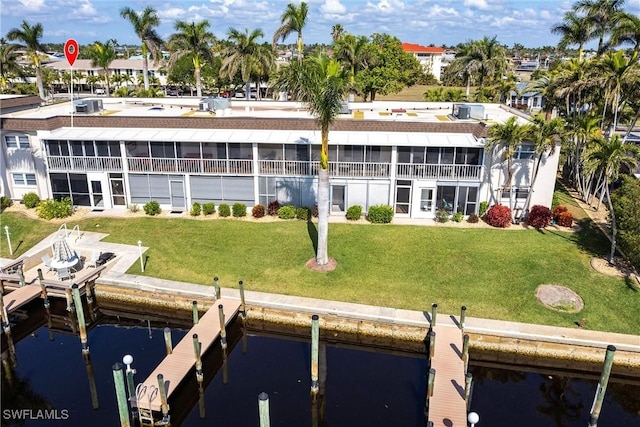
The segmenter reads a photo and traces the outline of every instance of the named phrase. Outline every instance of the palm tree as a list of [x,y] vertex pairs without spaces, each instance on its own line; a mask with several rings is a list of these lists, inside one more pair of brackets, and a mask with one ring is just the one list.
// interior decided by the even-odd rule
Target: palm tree
[[329,264],[328,248],[329,183],[329,166],[328,159],[329,127],[341,110],[343,98],[347,88],[347,73],[340,63],[333,59],[329,59],[326,54],[322,53],[305,62],[303,73],[300,79],[302,83],[299,88],[298,98],[308,106],[309,110],[315,117],[321,129],[321,146],[318,191],[318,244],[316,258],[316,265],[323,266]]
[[364,36],[356,36],[349,34],[345,34],[340,40],[335,43],[334,54],[337,60],[341,62],[349,71],[350,91],[355,92],[356,88],[355,82],[356,74],[361,70],[367,68],[370,57],[368,49],[368,39]]
[[19,28],[11,29],[7,34],[7,39],[12,41],[17,40],[23,43],[26,50],[27,54],[35,68],[36,78],[36,82],[40,98],[45,99],[44,87],[42,79],[41,66],[41,60],[37,51],[44,51],[44,47],[41,45],[40,40],[43,35],[43,29],[42,24],[38,23],[32,26],[30,26],[26,20],[24,20]]
[[588,156],[591,168],[602,172],[604,181],[604,191],[609,209],[609,213],[611,221],[611,249],[609,259],[609,263],[613,265],[615,262],[614,257],[616,249],[616,241],[617,229],[615,212],[613,208],[610,195],[611,189],[611,184],[617,179],[622,168],[625,167],[633,170],[637,165],[640,160],[640,147],[629,144],[625,144],[618,134],[608,139],[602,138],[594,139],[594,147]]
[[601,136],[600,119],[596,114],[580,114],[571,118],[568,123],[569,124],[568,139],[566,140],[572,144],[567,151],[567,162],[569,166],[569,178],[573,177],[573,181],[578,191],[582,196],[584,201],[588,201],[589,195],[590,181],[583,171],[585,156],[589,143],[595,139]]
[[160,24],[159,18],[155,9],[149,6],[144,9],[140,15],[129,7],[124,7],[120,12],[121,17],[128,20],[132,25],[136,34],[141,40],[142,57],[143,63],[144,87],[145,91],[149,89],[148,70],[148,54],[150,53],[156,64],[161,55],[161,48],[163,41],[153,28]]
[[257,39],[264,36],[262,29],[254,29],[250,34],[247,28],[243,33],[231,27],[227,36],[231,44],[223,50],[224,59],[220,70],[221,75],[232,79],[239,69],[243,81],[246,87],[245,95],[246,99],[250,99],[250,82],[251,74],[260,64],[264,65],[268,61],[273,58],[272,50],[258,43]]
[[8,44],[4,38],[0,38],[0,89],[3,91],[7,90],[9,78],[16,76],[24,78],[24,73],[17,61],[20,55],[16,52],[19,46],[15,44]]
[[539,169],[542,163],[542,159],[545,154],[553,155],[555,151],[557,142],[564,136],[565,121],[560,118],[556,118],[549,120],[544,119],[540,115],[533,118],[531,126],[529,128],[529,133],[528,137],[535,145],[536,157],[534,161],[534,165],[530,188],[524,207],[525,212],[529,207],[539,173]]
[[586,13],[585,19],[590,23],[593,29],[591,38],[598,37],[598,55],[604,54],[606,47],[604,41],[604,36],[610,32],[615,26],[620,17],[623,6],[626,0],[580,0],[574,6],[574,10]]
[[177,32],[170,37],[168,42],[169,47],[172,52],[171,56],[169,60],[168,68],[172,68],[178,59],[186,55],[190,55],[193,61],[196,86],[196,95],[201,98],[202,94],[201,67],[208,63],[212,65],[214,58],[211,46],[216,40],[215,36],[207,29],[211,26],[208,20],[204,20],[198,23],[188,23],[184,21],[176,21],[174,27]]
[[103,44],[103,43],[96,41],[90,48],[89,53],[89,57],[91,60],[91,67],[99,67],[101,70],[101,74],[105,75],[105,80],[107,84],[106,92],[106,96],[110,96],[110,64],[117,58],[117,54],[114,48],[113,42],[110,40]]
[[303,40],[303,36],[302,31],[307,22],[308,6],[306,2],[301,2],[297,8],[294,3],[289,3],[281,17],[281,25],[275,32],[273,38],[273,42],[274,46],[279,40],[283,41],[293,32],[297,33],[297,39],[298,61],[302,62]]
[[335,43],[341,40],[345,32],[343,25],[339,23],[332,26],[331,37],[333,42]]
[[612,31],[612,44],[617,45],[628,43],[633,44],[633,54],[631,60],[633,62],[637,61],[640,50],[640,17],[627,13],[622,13],[618,22],[618,24]]
[[489,138],[485,145],[485,150],[490,151],[493,158],[493,151],[498,147],[502,147],[502,159],[507,163],[507,172],[505,181],[502,187],[502,192],[510,194],[512,184],[513,176],[515,172],[513,164],[513,158],[517,149],[521,144],[530,134],[530,125],[522,125],[518,123],[517,117],[513,116],[506,120],[504,124],[496,124],[490,127],[488,131]]
[[564,18],[562,23],[554,25],[551,29],[551,33],[561,35],[561,38],[558,44],[559,49],[565,49],[569,46],[574,45],[578,45],[578,58],[581,62],[583,58],[583,51],[584,45],[592,38],[593,27],[591,22],[584,17],[578,16],[573,10],[565,13]]

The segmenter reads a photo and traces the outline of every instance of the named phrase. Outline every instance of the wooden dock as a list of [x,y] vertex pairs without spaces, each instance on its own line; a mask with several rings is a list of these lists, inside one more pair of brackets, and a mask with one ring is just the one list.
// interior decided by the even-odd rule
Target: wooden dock
[[[173,352],[165,357],[158,366],[142,384],[146,389],[146,395],[141,396],[141,401],[137,402],[135,398],[130,399],[133,407],[161,412],[161,401],[159,392],[152,395],[151,391],[158,388],[157,374],[163,374],[167,398],[170,399],[172,393],[189,373],[194,366],[195,360],[193,341],[193,334],[197,334],[201,347],[201,354],[205,353],[220,334],[221,330],[218,309],[218,305],[222,303],[225,316],[225,326],[236,316],[240,306],[240,301],[221,298],[200,318],[198,324],[194,325],[177,345],[173,348]],[[152,396],[151,401],[147,399]]]
[[42,291],[40,285],[26,285],[15,290],[7,294],[4,298],[4,304],[6,308],[8,314],[10,314],[22,306],[35,299],[41,296]]
[[465,381],[464,362],[462,358],[462,334],[459,328],[447,324],[435,326],[434,330],[436,334],[434,356],[431,362],[431,368],[436,370],[433,394],[429,400],[429,406],[428,421],[433,422],[434,427],[467,427],[467,413],[466,402],[464,398],[465,390]]

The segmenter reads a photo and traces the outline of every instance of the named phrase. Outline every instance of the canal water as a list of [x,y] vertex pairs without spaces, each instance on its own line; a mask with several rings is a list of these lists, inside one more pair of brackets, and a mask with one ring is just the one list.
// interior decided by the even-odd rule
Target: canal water
[[[12,367],[6,339],[3,335],[2,426],[102,426],[115,427],[119,425],[113,380],[112,366],[126,354],[133,354],[136,382],[142,382],[162,359],[165,353],[163,329],[168,323],[157,316],[118,314],[117,310],[96,309],[85,314],[92,324],[89,331],[90,363],[82,356],[79,337],[73,334],[74,324],[62,307],[51,307],[57,314],[47,317],[41,308],[13,328],[16,367]],[[229,331],[230,350],[226,359],[218,348],[211,351],[203,358],[206,388],[200,398],[194,375],[179,388],[177,397],[171,401],[172,426],[259,426],[257,396],[262,392],[269,393],[271,426],[310,426],[312,421],[312,402],[310,396],[310,340],[294,331],[290,334],[275,334],[254,330],[244,330],[238,320]],[[329,342],[322,345],[327,364],[324,392],[319,406],[320,426],[380,426],[425,427],[424,408],[427,362],[424,354],[393,352],[384,349]],[[533,426],[586,427],[599,373],[588,373],[585,379],[574,373],[563,375],[528,372],[526,368],[494,367],[472,359],[471,369],[475,382],[471,409],[480,415],[478,426]],[[598,426],[624,427],[640,425],[640,382],[627,379],[618,382],[614,377],[609,385]],[[174,344],[184,337],[188,329],[189,318],[182,313],[172,318],[172,335]]]

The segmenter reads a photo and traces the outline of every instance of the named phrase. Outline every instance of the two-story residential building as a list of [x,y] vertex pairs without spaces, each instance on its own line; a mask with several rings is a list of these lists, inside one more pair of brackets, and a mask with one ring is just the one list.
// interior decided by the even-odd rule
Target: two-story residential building
[[[185,211],[195,202],[267,204],[271,201],[311,207],[316,203],[317,177],[321,139],[317,123],[299,102],[233,101],[233,107],[209,112],[197,98],[147,99],[102,98],[102,110],[84,109],[71,117],[68,103],[5,113],[4,103],[29,103],[29,97],[11,99],[1,98],[0,132],[2,144],[2,194],[19,201],[26,192],[37,192],[41,198],[71,198],[74,205],[95,209],[125,209],[131,205],[157,200],[164,210]],[[484,149],[488,125],[484,120],[454,118],[451,103],[350,103],[348,112],[341,114],[331,127],[329,159],[331,213],[341,215],[352,205],[361,205],[366,211],[370,205],[390,204],[398,217],[433,218],[438,208],[467,215],[477,212],[480,201],[523,202],[532,190],[532,204],[551,205],[559,150],[544,160],[534,189],[530,189],[533,155],[524,143],[513,162],[517,167],[512,188],[506,196],[502,190],[506,169],[500,150],[488,151]],[[512,115],[495,104],[484,104],[486,121],[502,122]]]
[[441,71],[443,64],[443,57],[445,53],[444,49],[440,47],[428,46],[423,46],[411,43],[402,43],[403,51],[414,55],[420,63],[425,71],[431,73],[439,82],[441,79]]

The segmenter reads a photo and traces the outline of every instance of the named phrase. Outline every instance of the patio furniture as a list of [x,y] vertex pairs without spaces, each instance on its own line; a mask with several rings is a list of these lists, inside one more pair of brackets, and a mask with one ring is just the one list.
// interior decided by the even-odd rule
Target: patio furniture
[[54,269],[53,268],[51,265],[52,259],[46,254],[41,257],[41,258],[45,267],[50,271]]
[[87,268],[92,267],[96,268],[98,264],[97,265],[101,252],[98,250],[93,250],[92,253],[90,260],[87,262],[86,266]]
[[99,266],[103,265],[110,260],[115,257],[115,254],[111,252],[105,252],[100,255],[98,259],[97,264]]
[[66,279],[70,279],[74,277],[73,273],[72,273],[70,268],[61,268],[56,270],[57,272],[58,279],[62,281]]

